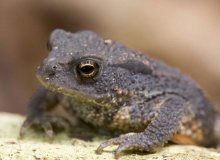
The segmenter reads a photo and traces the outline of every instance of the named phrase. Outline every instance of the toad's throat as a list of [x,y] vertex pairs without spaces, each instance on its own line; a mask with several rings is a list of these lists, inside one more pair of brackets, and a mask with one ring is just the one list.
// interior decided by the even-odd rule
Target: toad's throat
[[37,76],[37,77],[40,82],[43,86],[44,87],[49,90],[53,92],[60,93],[77,101],[91,104],[101,107],[105,107],[109,108],[115,106],[117,105],[113,103],[111,103],[111,97],[108,93],[104,94],[96,95],[94,96],[86,94],[77,90],[69,89],[58,86],[55,85],[51,83],[46,79],[38,75]]

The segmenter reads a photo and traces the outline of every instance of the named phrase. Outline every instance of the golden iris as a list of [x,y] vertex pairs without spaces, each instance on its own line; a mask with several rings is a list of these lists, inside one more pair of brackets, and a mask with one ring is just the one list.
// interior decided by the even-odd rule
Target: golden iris
[[77,71],[80,76],[84,78],[90,78],[96,76],[99,70],[99,66],[95,61],[91,60],[85,60],[81,62],[80,62],[77,67]]

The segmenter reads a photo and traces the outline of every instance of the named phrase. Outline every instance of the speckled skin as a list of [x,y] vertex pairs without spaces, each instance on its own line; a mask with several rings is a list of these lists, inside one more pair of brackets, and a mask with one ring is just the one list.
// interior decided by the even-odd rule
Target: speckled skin
[[[110,40],[106,40],[91,31],[85,31],[74,33],[67,32],[63,30],[58,29],[52,32],[49,42],[49,48],[50,52],[48,56],[42,63],[37,72],[37,76],[44,87],[40,88],[34,95],[30,101],[27,119],[24,123],[21,129],[21,135],[23,135],[28,127],[34,123],[40,124],[45,130],[48,136],[53,137],[53,123],[51,119],[50,113],[56,105],[62,103],[70,114],[75,116],[87,123],[91,124],[96,127],[105,129],[109,131],[117,131],[121,133],[131,133],[111,139],[101,144],[97,150],[97,153],[101,153],[105,147],[114,144],[119,145],[115,152],[116,157],[121,152],[125,150],[137,150],[152,151],[170,141],[183,144],[194,144],[208,146],[213,145],[213,129],[215,113],[212,106],[205,97],[202,91],[198,85],[188,77],[182,74],[177,70],[168,66],[161,62],[153,59],[137,51],[129,49],[120,43]],[[76,69],[77,64],[86,59],[90,59],[96,62],[100,67],[97,75],[91,78],[81,78]]]

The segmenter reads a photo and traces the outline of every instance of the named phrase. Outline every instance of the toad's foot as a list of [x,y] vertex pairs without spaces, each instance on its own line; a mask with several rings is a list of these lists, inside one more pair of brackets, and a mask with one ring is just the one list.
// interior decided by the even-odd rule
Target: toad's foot
[[160,143],[159,143],[157,139],[153,139],[147,138],[147,136],[143,133],[138,133],[131,135],[127,135],[111,139],[104,142],[97,148],[96,152],[97,154],[101,154],[103,151],[103,149],[111,145],[118,145],[117,149],[114,150],[115,158],[118,158],[120,154],[124,151],[129,150],[147,151],[154,151],[156,147],[164,145]]
[[35,127],[43,129],[47,136],[50,140],[53,140],[54,134],[54,130],[68,130],[70,128],[70,124],[67,120],[60,116],[48,115],[44,115],[42,116],[41,116],[33,118],[27,118],[23,123],[20,130],[20,138],[23,138],[28,129],[28,128],[32,127],[36,128]]

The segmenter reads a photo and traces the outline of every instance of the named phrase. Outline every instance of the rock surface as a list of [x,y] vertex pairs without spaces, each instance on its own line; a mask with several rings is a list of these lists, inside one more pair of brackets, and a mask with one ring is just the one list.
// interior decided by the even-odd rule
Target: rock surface
[[[109,148],[101,155],[95,154],[95,150],[103,139],[98,136],[95,136],[92,141],[86,141],[75,138],[68,138],[67,134],[63,133],[56,135],[55,140],[51,143],[49,143],[47,138],[40,132],[33,132],[33,130],[29,130],[24,140],[19,140],[18,137],[19,129],[24,119],[22,116],[13,114],[5,113],[0,113],[0,160],[65,160],[100,160],[104,160],[115,159],[111,151],[114,147]],[[214,149],[209,149],[201,147],[193,146],[170,145],[161,149],[156,153],[127,154],[122,155],[119,159],[124,160],[183,160],[220,160],[220,150]]]

